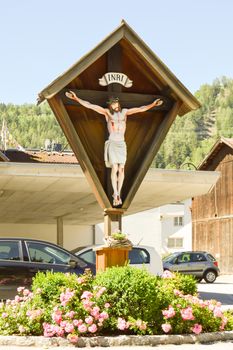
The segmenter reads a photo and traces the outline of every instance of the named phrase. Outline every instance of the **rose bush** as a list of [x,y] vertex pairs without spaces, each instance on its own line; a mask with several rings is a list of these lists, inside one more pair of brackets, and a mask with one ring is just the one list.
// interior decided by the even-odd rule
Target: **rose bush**
[[233,330],[233,312],[222,312],[220,303],[213,300],[209,301],[204,301],[198,298],[195,280],[191,277],[165,272],[162,278],[150,275],[147,271],[127,266],[110,268],[94,277],[88,272],[80,276],[74,274],[52,273],[38,273],[33,282],[32,292],[20,286],[15,299],[0,303],[0,335],[37,335],[65,337],[75,344],[80,336],[91,336],[105,334],[176,334],[210,332],[228,330]]

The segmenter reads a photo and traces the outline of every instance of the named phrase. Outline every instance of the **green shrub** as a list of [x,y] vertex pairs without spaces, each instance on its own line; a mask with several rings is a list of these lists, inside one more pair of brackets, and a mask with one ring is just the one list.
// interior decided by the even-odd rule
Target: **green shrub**
[[181,274],[177,272],[176,273],[172,273],[168,271],[164,271],[163,277],[160,282],[163,287],[168,290],[173,293],[174,290],[178,290],[186,294],[196,295],[197,293],[197,282],[195,278],[193,277],[194,276]]
[[229,310],[227,311],[226,312],[225,310],[224,315],[228,320],[226,327],[226,330],[232,331],[233,329],[233,310]]
[[71,274],[69,273],[65,274],[61,272],[54,273],[50,271],[45,272],[38,272],[33,279],[32,286],[32,290],[34,294],[33,300],[34,308],[40,309],[44,309],[44,321],[50,322],[52,310],[61,302],[61,295],[67,291],[74,291],[75,297],[69,305],[70,309],[79,308],[80,298],[82,294],[85,290],[90,290],[92,287],[93,276],[88,269],[82,276],[78,276],[75,274]]
[[197,292],[196,281],[190,276],[186,276],[179,274],[166,273],[167,278],[156,277],[144,270],[139,269],[129,266],[124,267],[113,267],[108,269],[104,272],[98,273],[94,281],[93,280],[94,285],[100,285],[106,287],[107,293],[104,298],[108,298],[108,302],[111,304],[110,317],[108,324],[113,330],[116,325],[116,321],[118,317],[125,318],[131,317],[136,320],[140,319],[147,323],[147,331],[149,332],[157,333],[162,321],[161,310],[169,305],[174,299],[174,289],[177,288],[184,293],[194,294]]
[[115,329],[116,324],[116,320],[120,317],[128,319],[129,316],[136,320],[139,319],[149,323],[149,327],[153,328],[155,325],[159,316],[159,304],[156,296],[158,292],[158,282],[159,278],[149,274],[147,271],[128,266],[123,267],[113,267],[109,268],[104,272],[98,273],[93,283],[97,286],[99,285],[104,287],[107,289],[107,293],[103,297],[102,303],[109,302],[111,306],[109,313],[111,317],[110,316],[109,324],[112,329]]
[[59,300],[61,294],[65,289],[75,290],[77,295],[82,293],[84,289],[89,290],[91,286],[93,277],[91,273],[87,270],[82,276],[78,276],[75,274],[68,274],[70,273],[65,274],[61,272],[54,273],[50,271],[45,272],[38,272],[33,279],[32,286],[32,290],[35,295],[37,295],[38,303],[40,300],[41,307],[45,308],[49,307],[50,308],[54,306]]

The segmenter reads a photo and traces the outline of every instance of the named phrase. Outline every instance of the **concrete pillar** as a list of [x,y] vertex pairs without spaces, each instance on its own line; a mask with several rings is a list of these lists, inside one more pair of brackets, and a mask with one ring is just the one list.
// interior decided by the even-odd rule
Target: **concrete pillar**
[[63,247],[63,217],[58,217],[56,218],[57,222],[57,244],[62,247]]

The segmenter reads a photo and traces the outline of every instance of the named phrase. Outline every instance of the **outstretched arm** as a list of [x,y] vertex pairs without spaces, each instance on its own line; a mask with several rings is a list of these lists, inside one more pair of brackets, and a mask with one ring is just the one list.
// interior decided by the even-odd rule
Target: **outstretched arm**
[[81,104],[81,105],[85,107],[93,110],[100,114],[102,114],[106,116],[108,110],[100,106],[92,104],[90,102],[83,100],[76,95],[73,91],[70,91],[65,93],[65,95],[69,98]]
[[148,105],[139,107],[132,108],[127,110],[126,115],[132,115],[132,114],[144,112],[154,107],[159,106],[163,104],[163,101],[160,99],[156,99],[155,101]]

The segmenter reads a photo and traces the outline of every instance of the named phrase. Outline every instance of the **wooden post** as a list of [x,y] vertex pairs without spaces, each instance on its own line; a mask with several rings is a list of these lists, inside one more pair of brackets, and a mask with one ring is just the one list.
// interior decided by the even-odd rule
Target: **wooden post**
[[[96,248],[96,272],[103,271],[108,267],[115,266],[124,266],[128,261],[128,253],[131,247],[113,247],[104,246]],[[122,231],[122,216],[125,210],[112,208],[110,209],[104,209],[104,235],[106,240],[113,232]]]
[[123,230],[122,229],[122,216],[125,210],[121,209],[116,209],[113,208],[109,209],[105,209],[104,212],[104,234],[105,238],[106,238],[112,234],[112,232],[120,230],[119,231]]

